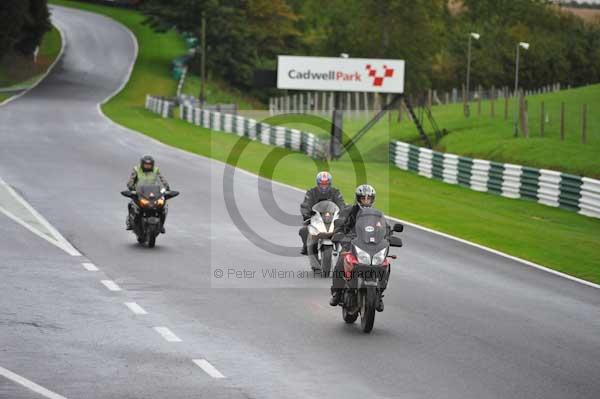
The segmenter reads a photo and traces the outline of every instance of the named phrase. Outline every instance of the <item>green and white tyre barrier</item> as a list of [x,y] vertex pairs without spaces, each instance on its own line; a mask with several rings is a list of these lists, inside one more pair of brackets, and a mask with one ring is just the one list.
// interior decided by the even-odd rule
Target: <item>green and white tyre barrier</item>
[[390,154],[391,162],[397,167],[404,170],[412,171],[429,178],[438,179],[450,184],[457,184],[468,187],[476,191],[493,193],[510,198],[521,199],[529,199],[548,206],[564,208],[591,217],[600,218],[600,181],[593,179],[571,175],[555,171],[510,164],[506,164],[443,153],[397,141],[390,144]]
[[256,121],[258,120],[236,115],[205,110],[185,104],[180,104],[181,119],[195,125],[217,131],[230,133],[269,145],[290,149],[290,150],[302,152],[314,158],[324,158],[328,152],[328,142],[321,140],[313,134],[294,129],[278,126],[274,126]]
[[175,106],[174,102],[158,97],[147,95],[146,98],[145,108],[154,113],[158,114],[164,118],[169,118],[173,116],[173,110]]

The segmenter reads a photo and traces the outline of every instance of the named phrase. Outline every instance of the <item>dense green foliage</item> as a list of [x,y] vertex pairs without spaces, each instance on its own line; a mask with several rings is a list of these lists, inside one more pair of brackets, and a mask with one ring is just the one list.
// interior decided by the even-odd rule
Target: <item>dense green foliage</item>
[[283,0],[151,0],[145,3],[144,10],[149,17],[148,21],[152,27],[162,32],[175,27],[181,31],[191,32],[200,38],[202,13],[207,19],[206,33],[207,43],[207,64],[209,69],[216,72],[228,81],[239,86],[246,86],[251,82],[254,69],[266,61],[275,59],[276,55],[294,46],[294,41],[300,34],[294,27],[297,17]]
[[431,87],[441,89],[460,86],[465,78],[468,33],[474,31],[482,34],[481,40],[473,45],[473,84],[498,87],[513,84],[516,43],[523,41],[531,43],[531,48],[523,57],[521,81],[524,88],[531,88],[557,82],[579,86],[600,81],[600,26],[586,23],[545,0],[463,0],[459,7],[450,7],[447,0],[332,0],[325,2],[318,0],[149,0],[145,9],[153,26],[162,30],[174,27],[199,34],[201,14],[205,11],[208,21],[207,39],[209,69],[238,86],[248,88],[251,84],[252,71],[257,67],[274,66],[276,54],[301,54],[336,56],[343,52],[355,57],[398,58],[407,60],[407,87],[412,93]]
[[41,41],[44,34],[51,29],[47,4],[47,0],[5,0],[0,3],[0,59],[10,52],[16,52],[25,55],[31,55],[34,51]]

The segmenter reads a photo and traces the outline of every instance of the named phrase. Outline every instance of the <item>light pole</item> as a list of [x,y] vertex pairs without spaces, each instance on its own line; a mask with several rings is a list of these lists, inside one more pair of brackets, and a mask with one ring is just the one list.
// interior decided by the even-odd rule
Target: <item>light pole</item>
[[471,59],[471,55],[472,39],[479,40],[481,34],[470,32],[468,40],[468,56],[467,65],[466,86],[466,90],[464,108],[464,113],[466,117],[470,116],[469,100],[470,92],[470,81]]
[[[343,134],[343,109],[344,107],[342,95],[337,91],[333,91],[333,97],[332,124],[331,130],[330,151],[330,159],[338,159],[342,152]],[[339,58],[349,59],[349,54],[345,53],[341,53]]]
[[516,47],[516,56],[515,79],[515,87],[514,92],[516,100],[517,106],[517,111],[515,116],[514,133],[514,137],[517,137],[519,132],[518,124],[519,116],[519,108],[520,110],[519,102],[520,98],[519,97],[519,74],[520,52],[520,48],[523,48],[524,50],[528,50],[531,44],[524,42],[519,42]]

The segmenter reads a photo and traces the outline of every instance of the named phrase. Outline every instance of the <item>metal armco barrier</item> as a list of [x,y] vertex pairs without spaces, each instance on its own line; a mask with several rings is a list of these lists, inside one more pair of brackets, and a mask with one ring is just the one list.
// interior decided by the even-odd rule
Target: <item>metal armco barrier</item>
[[581,177],[554,171],[509,164],[505,164],[437,152],[402,142],[397,141],[390,144],[390,159],[395,166],[401,169],[415,172],[426,177],[442,180],[447,183],[463,185],[477,191],[494,193],[510,198],[528,199],[549,206],[562,208],[595,218],[600,218],[600,181],[585,177]]
[[175,107],[175,102],[158,97],[147,95],[146,98],[145,108],[152,112],[160,115],[164,118],[168,118],[173,116],[173,110]]
[[218,112],[211,111],[193,107],[185,104],[180,104],[181,119],[182,119],[192,124],[213,130],[236,134],[267,145],[271,145],[286,148],[295,151],[303,152],[313,158],[325,158],[328,153],[328,142],[320,139],[313,134],[279,126],[274,126],[259,122],[253,119],[241,116]]

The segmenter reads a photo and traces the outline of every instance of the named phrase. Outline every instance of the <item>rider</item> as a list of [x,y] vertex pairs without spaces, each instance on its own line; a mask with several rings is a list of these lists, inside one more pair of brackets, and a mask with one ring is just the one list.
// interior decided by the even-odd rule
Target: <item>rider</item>
[[307,225],[313,213],[312,207],[319,202],[328,200],[334,202],[340,209],[344,209],[345,205],[343,197],[339,190],[333,187],[332,186],[332,175],[326,171],[317,173],[316,180],[317,185],[307,191],[303,202],[300,207],[304,223],[303,227],[299,231],[299,235],[301,236],[303,244],[301,254],[306,255],[307,253],[307,247],[308,229]]
[[[357,215],[360,210],[364,208],[371,208],[375,202],[376,192],[374,188],[366,183],[357,187],[355,191],[355,197],[356,201],[354,205],[343,210],[340,214],[340,223],[335,229],[334,233],[342,233],[345,235],[353,235]],[[348,242],[343,248],[333,272],[331,292],[332,294],[330,301],[330,306],[336,306],[341,302],[343,290],[345,284],[343,276],[344,264],[344,253],[350,250]],[[383,311],[383,300],[381,299],[376,310]]]
[[[140,163],[134,167],[127,184],[127,188],[131,191],[135,191],[138,184],[154,184],[158,181],[162,187],[169,191],[170,189],[168,182],[160,172],[158,167],[155,166],[155,162],[153,157],[149,155],[145,155],[140,159]],[[130,230],[133,228],[134,210],[132,202],[128,203],[128,216],[126,222],[126,230]],[[161,226],[161,233],[165,233],[164,223],[166,218],[166,212],[162,215]]]

